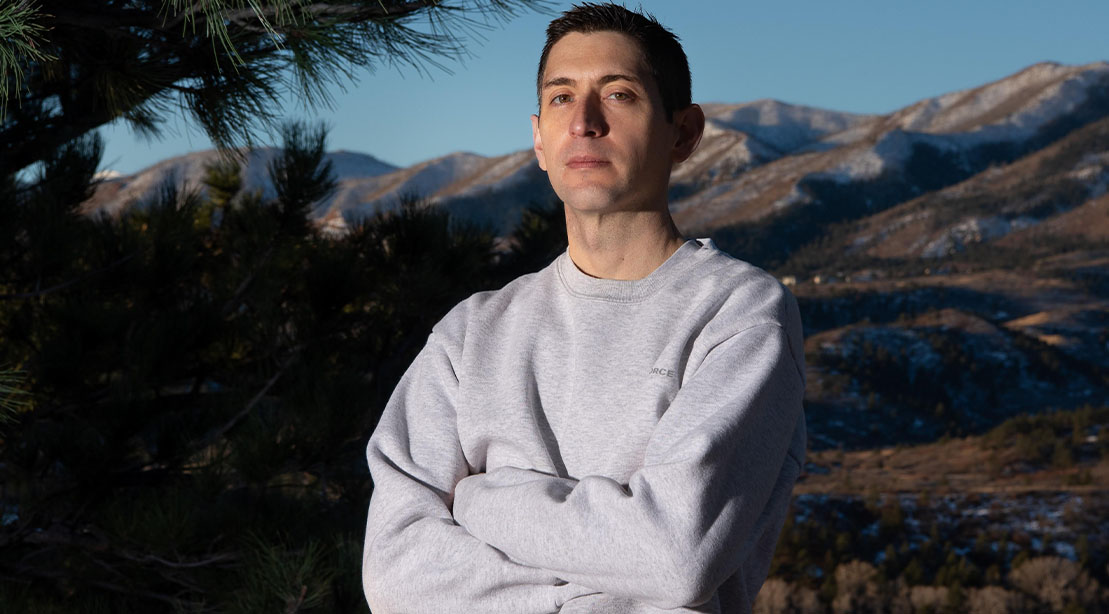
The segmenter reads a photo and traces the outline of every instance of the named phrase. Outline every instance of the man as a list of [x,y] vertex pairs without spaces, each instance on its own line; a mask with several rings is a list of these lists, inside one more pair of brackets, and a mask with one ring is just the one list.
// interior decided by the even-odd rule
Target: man
[[671,167],[692,155],[704,128],[704,113],[690,101],[689,69],[677,38],[652,19],[613,5],[583,4],[551,22],[538,73],[539,114],[532,117],[535,154],[565,206],[569,248],[554,263],[495,292],[479,293],[458,305],[434,329],[427,344],[398,385],[369,443],[368,458],[375,487],[369,511],[363,574],[366,596],[374,613],[545,613],[748,612],[765,576],[804,454],[803,373],[800,322],[793,298],[768,274],[719,252],[710,241],[683,241],[668,213],[667,188]]

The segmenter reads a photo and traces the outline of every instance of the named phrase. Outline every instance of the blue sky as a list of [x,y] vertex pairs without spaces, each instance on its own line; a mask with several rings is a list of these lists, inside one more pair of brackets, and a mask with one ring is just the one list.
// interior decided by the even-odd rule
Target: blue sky
[[[1076,65],[1109,59],[1109,3],[1104,0],[960,0],[907,1],[903,0],[782,0],[775,2],[736,0],[644,0],[639,4],[682,38],[692,69],[695,102],[741,102],[767,98],[831,109],[867,113],[886,113],[924,98],[993,81],[1042,60]],[[470,58],[463,63],[450,63],[451,75],[431,67],[428,74],[382,66],[335,94],[333,109],[307,109],[291,100],[286,107],[286,117],[324,121],[331,126],[328,148],[364,152],[401,167],[456,151],[498,155],[530,147],[530,115],[535,109],[534,78],[545,27],[554,14],[528,13],[485,32],[486,41],[469,44]],[[180,114],[167,122],[166,136],[151,143],[118,124],[101,130],[107,144],[102,166],[129,174],[167,157],[212,147],[204,135]],[[568,8],[572,1],[551,2],[555,12]],[[261,144],[273,141],[265,134],[256,137]]]

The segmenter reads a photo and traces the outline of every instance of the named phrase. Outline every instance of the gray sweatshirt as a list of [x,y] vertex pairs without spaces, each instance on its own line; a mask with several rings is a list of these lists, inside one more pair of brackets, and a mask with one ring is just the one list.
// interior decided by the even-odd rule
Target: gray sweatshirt
[[700,612],[747,613],[766,575],[805,451],[801,322],[794,299],[773,277],[716,249],[709,240],[688,241],[647,278],[631,281],[597,279],[583,274],[565,253],[543,271],[516,279],[499,291],[474,294],[444,317],[396,388],[366,451],[374,484],[364,549],[363,584],[373,613],[487,614]]

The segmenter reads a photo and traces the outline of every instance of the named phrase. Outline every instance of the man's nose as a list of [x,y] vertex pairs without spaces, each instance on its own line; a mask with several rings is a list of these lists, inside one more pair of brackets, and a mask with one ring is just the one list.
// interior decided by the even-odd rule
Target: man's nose
[[585,96],[577,106],[570,126],[571,134],[575,136],[594,137],[604,136],[608,130],[600,100],[594,96]]

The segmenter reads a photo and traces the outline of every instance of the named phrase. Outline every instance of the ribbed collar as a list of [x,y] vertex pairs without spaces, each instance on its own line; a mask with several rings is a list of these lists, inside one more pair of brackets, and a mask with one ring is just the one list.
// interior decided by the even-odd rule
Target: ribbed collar
[[696,261],[695,254],[702,249],[713,248],[712,242],[707,239],[689,239],[662,264],[646,277],[638,280],[617,280],[596,278],[585,274],[574,264],[567,251],[562,253],[555,262],[559,278],[570,293],[583,298],[625,303],[641,301],[683,274]]

